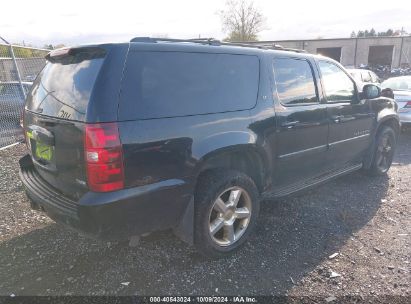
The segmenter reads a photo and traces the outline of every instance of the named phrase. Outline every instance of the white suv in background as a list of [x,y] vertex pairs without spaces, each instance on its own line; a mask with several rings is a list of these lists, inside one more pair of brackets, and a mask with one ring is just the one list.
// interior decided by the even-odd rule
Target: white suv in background
[[379,78],[373,71],[364,69],[347,69],[347,70],[357,83],[360,90],[367,84],[374,84],[378,86],[379,86],[380,82],[381,82]]

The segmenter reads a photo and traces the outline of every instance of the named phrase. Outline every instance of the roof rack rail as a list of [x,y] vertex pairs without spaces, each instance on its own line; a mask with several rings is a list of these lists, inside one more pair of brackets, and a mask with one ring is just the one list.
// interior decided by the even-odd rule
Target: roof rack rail
[[277,44],[259,44],[258,42],[254,43],[240,42],[222,42],[219,40],[212,38],[204,38],[182,39],[165,38],[143,37],[136,37],[132,39],[131,38],[130,42],[143,42],[147,43],[168,42],[185,42],[203,44],[218,46],[222,45],[227,46],[233,46],[254,48],[270,50],[277,50],[290,51],[300,53],[307,53],[307,51],[301,49],[287,48]]
[[301,53],[307,53],[307,51],[302,49],[290,48],[288,48],[278,44],[258,44],[264,46],[270,49],[281,50],[294,52]]
[[130,42],[144,42],[148,43],[165,42],[187,42],[203,44],[216,45],[221,45],[220,41],[213,38],[202,38],[184,39],[164,38],[144,37],[136,37],[132,39],[131,38]]
[[301,53],[307,53],[307,51],[302,49],[291,48],[285,47],[281,45],[277,44],[263,44],[263,46],[265,46],[270,49],[281,50],[294,52]]
[[307,53],[307,51],[301,49],[287,48],[277,44],[266,44],[268,43],[262,44],[256,43],[238,42],[223,42],[222,45],[233,46],[238,46],[255,48],[273,50],[277,50],[290,51],[300,53]]

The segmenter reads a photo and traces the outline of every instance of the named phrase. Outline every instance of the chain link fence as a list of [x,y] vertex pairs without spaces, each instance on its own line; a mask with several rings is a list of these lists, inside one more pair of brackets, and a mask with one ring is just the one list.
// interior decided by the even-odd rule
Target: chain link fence
[[30,90],[32,84],[37,75],[42,69],[46,63],[45,58],[49,50],[13,45],[9,44],[4,41],[6,43],[0,43],[0,150],[6,147],[22,140],[23,138],[23,133],[20,125],[25,99]]

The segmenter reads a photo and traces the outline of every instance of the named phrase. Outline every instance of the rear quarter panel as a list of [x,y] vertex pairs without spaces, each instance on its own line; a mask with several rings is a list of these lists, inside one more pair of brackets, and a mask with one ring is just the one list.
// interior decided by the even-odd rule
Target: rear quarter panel
[[254,133],[247,128],[251,122],[249,110],[235,112],[193,116],[123,122],[119,124],[121,139],[123,146],[126,181],[126,186],[130,187],[148,184],[168,179],[182,179],[191,184],[199,169],[206,156],[217,151],[229,150],[241,145],[253,144],[255,140]]

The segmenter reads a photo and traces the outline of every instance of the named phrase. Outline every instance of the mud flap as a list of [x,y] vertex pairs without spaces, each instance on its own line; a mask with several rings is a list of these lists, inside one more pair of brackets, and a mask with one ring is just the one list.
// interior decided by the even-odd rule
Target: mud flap
[[363,162],[363,167],[364,169],[368,169],[371,167],[373,159],[374,159],[375,149],[376,143],[375,139],[375,135],[374,134],[372,141],[372,142],[365,155]]
[[191,198],[187,206],[178,226],[173,229],[174,234],[178,237],[183,241],[191,245],[195,244],[194,243],[194,197],[191,197]]

